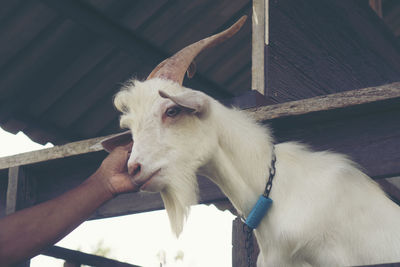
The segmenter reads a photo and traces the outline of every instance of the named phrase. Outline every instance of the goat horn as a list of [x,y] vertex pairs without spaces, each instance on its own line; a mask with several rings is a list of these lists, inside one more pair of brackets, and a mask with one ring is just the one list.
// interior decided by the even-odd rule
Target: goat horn
[[185,73],[188,71],[189,76],[193,76],[195,67],[192,62],[197,55],[206,48],[212,47],[228,39],[236,33],[242,26],[246,20],[248,16],[242,16],[238,21],[229,28],[224,31],[204,39],[203,39],[184,48],[175,54],[171,57],[161,62],[150,74],[147,78],[147,80],[154,78],[158,78],[170,80],[174,81],[182,85]]

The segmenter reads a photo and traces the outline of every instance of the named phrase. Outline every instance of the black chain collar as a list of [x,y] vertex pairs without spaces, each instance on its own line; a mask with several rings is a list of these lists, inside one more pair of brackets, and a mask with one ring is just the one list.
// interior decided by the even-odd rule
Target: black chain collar
[[[252,257],[254,245],[253,240],[253,228],[248,227],[244,222],[243,225],[243,231],[246,235],[245,246],[247,257],[247,266],[249,267],[253,267],[254,265]],[[273,185],[272,183],[276,173],[276,169],[275,165],[276,161],[276,157],[274,149],[274,145],[272,148],[272,154],[271,163],[269,171],[269,177],[264,191],[263,196],[268,198]]]
[[265,197],[269,197],[270,192],[272,188],[272,186],[273,178],[275,177],[276,169],[275,165],[276,161],[276,157],[274,149],[274,145],[272,149],[272,154],[271,165],[269,171],[269,177],[263,194]]

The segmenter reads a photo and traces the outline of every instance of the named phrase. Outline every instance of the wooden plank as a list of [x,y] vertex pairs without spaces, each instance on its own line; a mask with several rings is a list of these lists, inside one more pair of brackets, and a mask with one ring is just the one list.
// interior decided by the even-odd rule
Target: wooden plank
[[251,234],[251,243],[248,243],[253,247],[251,256],[251,260],[252,264],[248,265],[247,251],[246,246],[246,233],[244,232],[243,225],[244,225],[241,219],[238,217],[233,221],[232,228],[232,266],[235,267],[244,267],[242,266],[256,267],[257,258],[259,253],[259,248],[254,234]]
[[94,152],[99,151],[103,149],[99,143],[102,140],[107,137],[99,137],[95,138],[81,141],[71,143],[61,146],[57,146],[50,148],[24,153],[19,154],[14,156],[10,156],[1,158],[0,163],[0,169],[4,169],[12,167],[25,165],[63,158]]
[[266,27],[270,27],[266,22],[266,6],[269,1],[263,0],[253,0],[253,7],[252,24],[253,26],[252,35],[253,33],[252,42],[252,90],[258,91],[265,96],[265,49],[264,51],[266,36]]
[[8,169],[2,169],[4,170],[0,170],[0,218],[3,218],[5,215],[6,217],[6,207],[8,183]]
[[[394,83],[375,87],[367,88],[325,96],[321,96],[313,98],[274,105],[261,107],[248,110],[250,116],[259,122],[265,122],[269,120],[286,117],[303,115],[312,113],[338,109],[388,100],[398,100],[400,97],[400,83]],[[75,142],[61,146],[57,146],[53,148],[20,154],[18,155],[0,158],[0,169],[3,169],[15,166],[30,164],[55,159],[88,153],[103,150],[97,143],[105,137],[96,138]]]
[[13,213],[17,210],[17,206],[18,186],[20,178],[18,173],[19,167],[13,167],[9,169],[9,175],[7,191],[7,199],[6,204],[7,202],[6,211],[6,215]]
[[260,122],[283,117],[301,115],[317,112],[343,108],[371,103],[380,101],[400,98],[400,82],[388,84],[380,86],[361,89],[344,92],[316,97],[303,100],[293,101],[285,103],[251,109],[250,114],[254,119]]
[[[31,206],[33,203],[33,194],[34,194],[32,185],[34,181],[29,181],[22,166],[17,167],[13,167],[9,169],[8,182],[7,192],[6,209],[6,215],[12,214],[18,210]],[[30,260],[26,260],[17,263],[12,266],[14,267],[30,267]]]
[[24,167],[20,166],[9,168],[8,181],[7,193],[6,208],[6,215],[13,213],[18,210],[31,206],[35,200],[35,177],[27,177]]
[[114,260],[99,256],[85,253],[68,249],[61,247],[56,246],[52,246],[41,252],[41,254],[73,262],[78,262],[81,264],[90,265],[88,266],[105,267],[113,266],[118,267],[140,267],[137,265],[130,264]]
[[400,80],[400,50],[396,41],[379,19],[367,5],[363,6],[358,4],[359,1],[311,0],[284,0],[280,1],[270,1],[270,17],[269,44],[266,48],[269,57],[264,59],[267,69],[266,87],[268,94],[280,102],[288,101],[378,85],[389,82],[395,82]]

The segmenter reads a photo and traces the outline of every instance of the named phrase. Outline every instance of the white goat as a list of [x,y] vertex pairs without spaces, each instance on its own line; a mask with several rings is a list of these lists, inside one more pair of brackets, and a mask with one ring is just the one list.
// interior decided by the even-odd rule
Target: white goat
[[[270,197],[274,202],[269,212],[254,231],[260,248],[258,266],[345,266],[400,261],[400,208],[387,197],[377,184],[359,170],[354,163],[342,155],[330,152],[313,152],[302,144],[291,142],[274,145],[269,129],[256,123],[244,112],[234,109],[229,109],[205,94],[181,86],[184,74],[192,60],[201,50],[233,35],[244,22],[243,18],[226,31],[198,42],[184,49],[158,66],[146,81],[131,81],[115,96],[115,105],[123,114],[120,121],[121,127],[130,129],[134,140],[133,150],[128,163],[128,169],[134,183],[140,185],[143,191],[160,192],[170,219],[172,228],[176,235],[180,234],[190,206],[197,203],[197,173],[203,174],[217,184],[241,215],[247,216],[266,186],[273,152],[276,156],[276,172]],[[126,133],[104,142],[104,146],[109,150]]]

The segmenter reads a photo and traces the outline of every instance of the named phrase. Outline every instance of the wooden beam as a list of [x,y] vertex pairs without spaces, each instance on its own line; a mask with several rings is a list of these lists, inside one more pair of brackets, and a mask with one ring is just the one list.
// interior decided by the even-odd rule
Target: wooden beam
[[24,153],[19,154],[14,156],[9,156],[0,158],[0,169],[3,169],[22,165],[26,165],[36,163],[63,158],[99,151],[103,150],[99,142],[108,136],[104,136],[75,142],[60,146]]
[[114,260],[99,256],[89,254],[60,247],[56,246],[53,246],[48,248],[41,252],[41,254],[61,259],[72,262],[76,262],[82,264],[99,267],[107,267],[111,266],[116,267],[139,267],[141,266],[126,263]]
[[268,16],[266,16],[267,12],[266,11],[268,7],[268,0],[253,0],[252,25],[252,84],[251,89],[257,91],[263,95],[265,95],[265,68],[264,61],[265,57],[264,53],[265,53],[264,47],[268,44],[268,31],[265,29],[268,29]]
[[320,112],[351,107],[387,100],[400,100],[400,82],[399,82],[389,84],[344,92],[334,94],[319,96],[307,99],[260,107],[249,110],[252,117],[259,122],[264,122],[269,120],[291,116],[295,116],[309,114],[315,112]]

